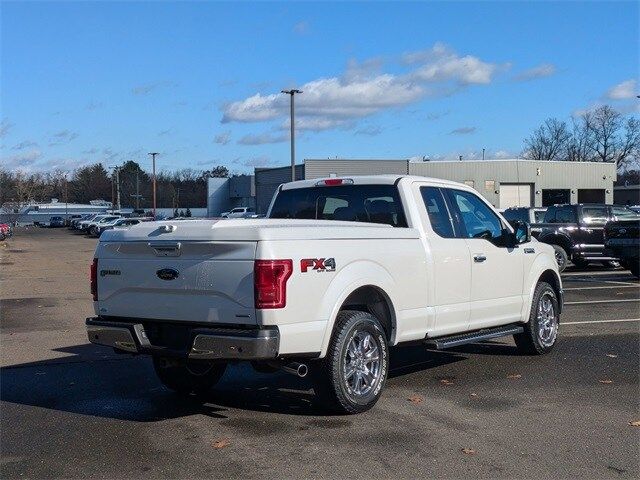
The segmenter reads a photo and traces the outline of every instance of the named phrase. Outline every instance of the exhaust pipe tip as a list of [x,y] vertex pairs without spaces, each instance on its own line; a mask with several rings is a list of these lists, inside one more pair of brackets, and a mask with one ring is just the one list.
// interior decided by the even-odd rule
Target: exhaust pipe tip
[[308,373],[308,366],[305,364],[297,362],[292,362],[285,365],[281,365],[280,368],[284,371],[302,378],[306,377]]
[[306,364],[299,364],[297,368],[297,375],[302,378],[306,377],[308,373],[308,368]]

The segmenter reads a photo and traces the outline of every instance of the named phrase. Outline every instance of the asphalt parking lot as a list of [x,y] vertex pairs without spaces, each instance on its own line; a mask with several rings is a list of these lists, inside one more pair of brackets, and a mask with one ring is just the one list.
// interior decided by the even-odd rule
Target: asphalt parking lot
[[382,398],[372,411],[356,416],[327,416],[315,407],[309,382],[283,373],[263,375],[242,364],[229,367],[222,382],[203,400],[180,398],[160,385],[147,358],[122,355],[87,343],[83,320],[92,313],[87,271],[96,241],[61,229],[18,229],[14,237],[0,246],[0,373],[1,397],[0,474],[3,478],[28,477],[137,478],[141,477],[202,478],[420,478],[638,478],[640,474],[640,427],[631,424],[640,421],[639,393],[640,285],[626,270],[569,270],[562,276],[566,295],[558,346],[550,355],[535,358],[518,355],[511,340],[462,347],[443,353],[414,347],[392,349],[390,381]]

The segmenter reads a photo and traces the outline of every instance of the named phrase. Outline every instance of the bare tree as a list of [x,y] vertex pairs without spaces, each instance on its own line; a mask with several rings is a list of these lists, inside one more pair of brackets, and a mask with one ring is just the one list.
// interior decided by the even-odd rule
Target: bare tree
[[568,128],[566,123],[555,118],[549,118],[537,129],[533,133],[529,138],[525,139],[525,149],[524,156],[529,159],[536,160],[565,160],[567,151],[572,135]]
[[640,120],[630,116],[625,122],[621,115],[609,106],[605,105],[583,115],[584,128],[588,130],[591,141],[590,146],[596,161],[617,163],[618,168],[638,162],[640,147]]

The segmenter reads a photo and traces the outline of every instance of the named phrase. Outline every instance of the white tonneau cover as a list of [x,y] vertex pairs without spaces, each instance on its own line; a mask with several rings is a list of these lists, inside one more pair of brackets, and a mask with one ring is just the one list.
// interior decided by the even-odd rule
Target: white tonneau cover
[[106,230],[100,238],[100,242],[128,242],[157,240],[222,241],[302,240],[323,239],[378,239],[419,238],[419,232],[411,228],[394,228],[388,225],[357,222],[348,222],[328,220],[262,219],[240,219],[210,220],[203,219],[199,220],[190,220],[151,222],[143,222],[123,230]]

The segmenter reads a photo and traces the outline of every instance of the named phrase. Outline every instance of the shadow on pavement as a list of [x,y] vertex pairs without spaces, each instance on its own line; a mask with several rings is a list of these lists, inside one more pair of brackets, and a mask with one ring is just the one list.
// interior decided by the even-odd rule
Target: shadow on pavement
[[[0,401],[93,416],[141,422],[152,422],[199,414],[221,419],[227,418],[224,411],[238,409],[294,415],[321,416],[328,414],[316,404],[311,379],[302,379],[285,373],[263,374],[256,372],[247,362],[230,365],[220,383],[204,396],[181,396],[166,389],[157,379],[149,357],[125,355],[111,355],[104,359],[96,356],[96,347],[88,343],[57,350],[74,356],[11,366],[0,369]],[[462,360],[467,357],[454,353],[430,352],[421,346],[391,349],[390,379]]]

